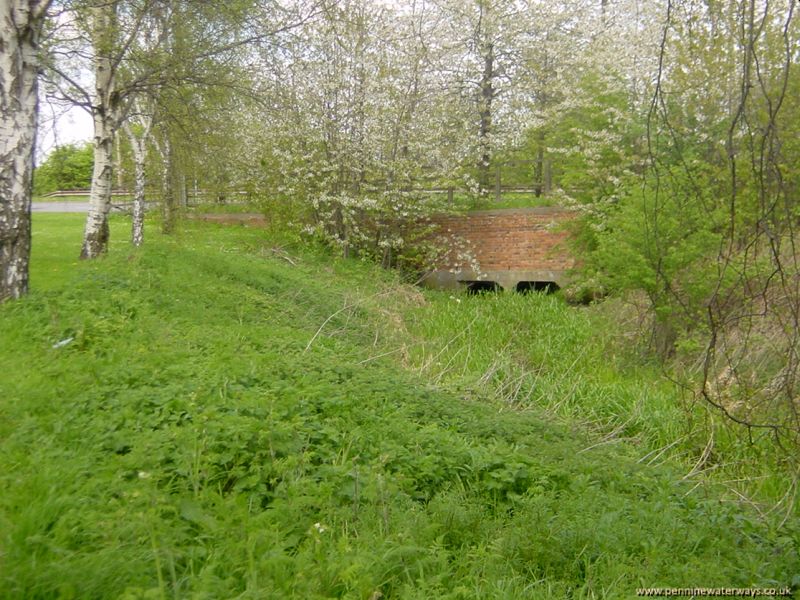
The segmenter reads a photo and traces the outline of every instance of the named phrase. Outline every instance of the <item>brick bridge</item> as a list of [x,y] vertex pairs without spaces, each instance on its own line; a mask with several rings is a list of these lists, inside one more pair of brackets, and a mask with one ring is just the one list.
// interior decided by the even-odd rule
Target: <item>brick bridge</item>
[[[471,212],[464,215],[441,216],[434,219],[439,235],[450,248],[448,254],[437,269],[428,274],[423,281],[426,286],[441,289],[466,289],[470,291],[495,290],[527,291],[531,290],[554,291],[567,283],[568,272],[576,263],[565,243],[569,235],[561,225],[576,217],[576,212],[557,207],[538,207],[536,208],[489,210]],[[463,255],[467,249],[475,261]]]

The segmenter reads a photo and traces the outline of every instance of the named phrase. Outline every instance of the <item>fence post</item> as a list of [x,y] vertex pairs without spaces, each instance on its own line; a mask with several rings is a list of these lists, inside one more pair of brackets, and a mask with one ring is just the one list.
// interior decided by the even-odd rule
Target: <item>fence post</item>
[[454,190],[452,186],[449,186],[447,192],[448,204],[452,206],[454,199]]
[[496,169],[495,195],[495,199],[498,204],[501,200],[501,167],[499,164]]
[[547,159],[544,165],[544,183],[545,193],[548,194],[552,191],[552,165],[550,159]]

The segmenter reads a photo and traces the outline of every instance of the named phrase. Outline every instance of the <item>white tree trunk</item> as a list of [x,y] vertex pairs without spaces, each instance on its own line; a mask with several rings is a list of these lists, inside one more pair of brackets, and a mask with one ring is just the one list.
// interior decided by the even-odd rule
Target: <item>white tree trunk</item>
[[95,83],[95,97],[92,109],[94,128],[94,164],[90,196],[90,205],[85,228],[83,244],[80,257],[84,259],[96,258],[107,251],[109,237],[108,214],[111,204],[113,177],[113,155],[115,132],[121,121],[120,99],[115,86],[115,68],[110,57],[114,42],[114,24],[116,20],[116,4],[108,3],[92,9]]
[[181,174],[180,179],[180,185],[181,207],[185,210],[188,206],[188,196],[187,179],[185,174]]
[[119,133],[118,131],[115,140],[115,155],[114,170],[116,177],[116,186],[118,190],[122,190],[124,187],[124,181],[122,163],[122,159],[121,146]]
[[125,124],[125,130],[132,146],[135,166],[135,187],[132,217],[132,243],[136,246],[142,246],[144,235],[145,194],[146,174],[145,170],[146,164],[146,150],[150,127],[150,120],[148,119],[144,127],[144,131],[139,138],[129,126]]
[[38,40],[49,0],[1,0],[0,5],[0,302],[13,298],[18,298],[27,292],[31,238],[31,201],[33,162],[35,143],[37,111]]
[[144,140],[137,140],[134,144],[135,174],[135,190],[132,220],[132,241],[135,246],[141,246],[143,242],[143,236],[145,205],[145,158],[146,154]]
[[156,144],[156,147],[162,158],[162,183],[163,187],[162,206],[162,233],[166,234],[170,234],[174,232],[176,216],[174,180],[174,174],[173,153],[171,143],[166,136],[161,145]]
[[90,196],[89,201],[90,205],[85,228],[83,244],[80,257],[84,259],[96,258],[107,251],[109,237],[108,214],[111,204],[112,181],[113,171],[113,151],[114,131],[111,123],[98,111],[94,109],[94,163]]

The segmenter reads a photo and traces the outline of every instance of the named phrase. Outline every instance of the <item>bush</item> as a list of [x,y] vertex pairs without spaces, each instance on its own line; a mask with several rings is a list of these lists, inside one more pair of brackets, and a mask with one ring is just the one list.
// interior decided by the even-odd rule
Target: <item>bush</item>
[[56,147],[48,156],[42,165],[36,168],[34,178],[34,192],[37,196],[59,190],[88,188],[91,184],[93,164],[93,151],[91,143],[86,142],[81,145],[71,144]]

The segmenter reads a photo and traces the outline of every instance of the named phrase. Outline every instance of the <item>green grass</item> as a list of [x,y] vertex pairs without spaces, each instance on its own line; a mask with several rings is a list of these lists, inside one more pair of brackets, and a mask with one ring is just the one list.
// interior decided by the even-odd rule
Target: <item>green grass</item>
[[485,209],[504,209],[519,208],[542,207],[557,206],[561,204],[560,199],[554,196],[537,196],[533,193],[525,192],[518,192],[502,191],[500,200],[498,201],[493,190],[490,190],[489,194],[484,198],[476,202],[472,201],[472,209],[484,210]]
[[[457,211],[487,210],[494,209],[524,208],[550,206],[560,206],[560,200],[555,196],[543,196],[537,197],[534,193],[503,191],[499,202],[496,198],[494,190],[490,189],[484,197],[478,198],[470,194],[459,192],[454,193],[451,208]],[[446,194],[436,194],[443,202],[446,198]]]
[[[84,225],[86,221],[86,215],[78,213],[34,213],[33,220],[30,286],[35,290],[52,290],[63,289],[70,280],[74,277],[79,265],[79,257]],[[114,254],[123,252],[127,249],[130,236],[130,220],[112,214],[109,221],[111,232],[111,244],[110,251]]]
[[428,292],[426,304],[409,314],[407,321],[417,344],[410,349],[410,363],[434,381],[458,388],[469,388],[474,393],[491,397],[506,406],[520,409],[538,407],[563,421],[579,423],[603,435],[615,431],[609,442],[630,441],[667,444],[681,435],[681,410],[675,398],[676,390],[649,368],[621,370],[623,359],[609,334],[613,325],[591,309],[569,307],[556,295],[497,294],[471,295]]
[[[600,444],[592,430],[567,420],[584,401],[592,405],[590,423],[615,414],[613,365],[587,332],[586,316],[548,297],[452,300],[442,295],[421,296],[386,273],[357,262],[336,261],[322,253],[283,245],[255,229],[189,223],[174,240],[151,234],[143,251],[132,251],[124,241],[125,219],[112,223],[116,242],[105,260],[74,264],[81,220],[71,216],[34,215],[33,291],[29,297],[0,309],[0,598],[630,598],[640,586],[716,586],[787,585],[800,574],[800,530],[793,519],[780,530],[737,503],[723,502],[704,488],[694,491],[677,462],[648,465],[636,443]],[[546,399],[577,386],[559,410],[503,386],[515,372],[502,366],[511,359],[528,361]],[[549,318],[557,325],[527,357],[513,356],[512,331]],[[649,428],[634,422],[625,437],[647,437]],[[633,403],[631,383],[623,384],[619,404]],[[473,342],[453,357],[450,350],[466,338]],[[476,372],[489,373],[481,389]]]
[[252,213],[261,213],[261,208],[257,202],[235,202],[225,203],[208,202],[190,205],[190,211],[201,214],[229,214]]

